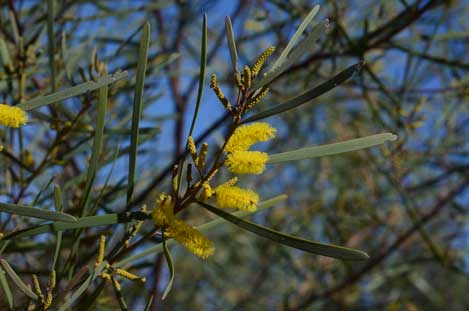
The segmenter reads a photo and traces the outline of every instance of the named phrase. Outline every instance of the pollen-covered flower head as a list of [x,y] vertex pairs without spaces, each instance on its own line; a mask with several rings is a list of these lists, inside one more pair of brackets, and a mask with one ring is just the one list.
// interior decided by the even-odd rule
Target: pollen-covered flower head
[[17,128],[21,126],[21,125],[25,125],[28,119],[26,113],[23,109],[3,104],[0,104],[0,124],[4,126]]
[[268,154],[263,152],[257,151],[236,151],[228,154],[225,164],[230,172],[237,174],[260,174],[264,171],[266,163],[268,159]]
[[156,226],[165,227],[169,226],[173,222],[174,218],[173,208],[174,206],[171,196],[162,193],[156,201],[156,205],[152,212],[152,217],[154,222]]
[[165,235],[170,238],[174,239],[193,253],[201,258],[205,259],[214,253],[214,248],[212,242],[200,232],[182,221],[178,220],[174,220],[172,224],[165,231]]
[[230,153],[237,151],[245,151],[249,149],[255,143],[267,141],[275,137],[276,133],[276,129],[271,126],[267,123],[263,122],[258,122],[248,125],[244,125],[240,126],[235,130],[233,134],[229,139],[225,147],[225,152]]
[[257,193],[249,189],[244,189],[233,185],[233,183],[226,183],[219,186],[215,189],[216,196],[217,206],[221,208],[234,208],[238,209],[252,212],[256,210],[259,199],[259,197]]

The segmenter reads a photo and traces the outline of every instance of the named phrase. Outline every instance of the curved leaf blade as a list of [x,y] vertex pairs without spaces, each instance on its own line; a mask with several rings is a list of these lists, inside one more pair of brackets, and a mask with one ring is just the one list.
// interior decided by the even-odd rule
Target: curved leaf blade
[[[125,266],[139,259],[158,252],[162,251],[162,244],[158,244],[141,251],[134,255],[126,258],[112,265],[117,268]],[[282,194],[269,199],[259,203],[258,208],[256,212],[258,212],[273,206],[278,203],[287,199],[288,195]],[[218,218],[195,227],[199,231],[206,232],[226,222],[226,220],[222,218]],[[252,212],[242,211],[238,211],[232,214],[243,218],[253,214]],[[174,244],[174,240],[172,239],[167,241],[167,246]]]
[[57,221],[61,221],[65,222],[72,223],[76,222],[77,220],[74,216],[61,212],[50,211],[32,207],[30,206],[20,205],[0,202],[0,212],[4,212],[17,215],[48,220]]
[[350,78],[351,77],[362,68],[365,63],[366,62],[362,61],[349,67],[335,76],[331,79],[308,91],[298,96],[291,99],[284,103],[254,115],[248,118],[240,123],[246,123],[266,118],[271,116],[276,115],[295,108],[312,100],[313,99],[318,97],[333,89]]
[[88,81],[55,93],[49,95],[37,97],[27,102],[18,105],[16,106],[25,110],[30,110],[35,109],[66,99],[73,97],[98,89],[102,87],[113,83],[119,80],[126,78],[128,74],[127,70],[122,72],[118,72],[114,74],[106,76],[100,78],[95,81]]
[[238,57],[236,46],[231,20],[229,16],[226,16],[225,21],[226,35],[228,43],[229,50],[233,68],[235,73],[238,73],[239,71],[237,67]]
[[6,260],[2,259],[0,259],[0,263],[3,268],[18,288],[20,290],[26,295],[30,298],[34,300],[38,300],[38,296],[31,290],[31,288],[26,285],[16,273]]
[[164,254],[167,262],[168,267],[170,274],[170,278],[167,285],[165,290],[162,296],[162,301],[166,298],[170,291],[171,290],[174,279],[175,273],[174,265],[171,257],[167,244],[166,239],[163,235],[163,240],[162,242]]
[[272,66],[272,68],[268,71],[270,72],[281,66],[286,60],[290,52],[301,36],[307,27],[312,21],[317,14],[320,8],[320,5],[315,5],[297,29],[295,33],[288,43],[286,47],[282,52],[281,54]]
[[290,161],[294,161],[318,157],[328,156],[363,149],[382,144],[387,141],[393,141],[397,139],[396,135],[389,133],[384,133],[378,134],[355,139],[347,140],[347,141],[323,145],[304,148],[296,150],[275,154],[269,155],[269,160],[266,162],[272,164]]
[[211,212],[240,227],[257,235],[271,240],[278,243],[311,253],[343,260],[356,261],[366,260],[370,257],[365,252],[358,250],[345,247],[322,243],[312,241],[288,235],[237,217],[220,209],[203,202],[197,202],[202,206]]
[[13,296],[7,280],[5,276],[5,272],[0,266],[0,284],[2,288],[8,304],[9,308],[13,310],[14,309]]

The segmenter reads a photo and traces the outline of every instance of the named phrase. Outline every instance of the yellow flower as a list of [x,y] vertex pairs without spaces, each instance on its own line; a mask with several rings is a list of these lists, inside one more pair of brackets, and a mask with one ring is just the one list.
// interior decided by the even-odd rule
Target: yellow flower
[[205,201],[211,197],[214,193],[214,192],[209,183],[208,182],[204,182],[202,185],[202,190],[199,198],[201,201]]
[[156,201],[156,205],[152,213],[152,217],[156,226],[165,227],[169,226],[173,221],[174,217],[173,208],[173,204],[171,196],[162,193]]
[[218,207],[223,208],[234,208],[248,211],[252,212],[256,210],[259,199],[258,195],[254,191],[247,189],[243,189],[239,187],[223,184],[215,189],[217,203]]
[[262,152],[258,151],[236,151],[229,154],[226,159],[225,164],[230,172],[238,174],[261,174],[265,168],[265,164],[269,158],[267,153]]
[[0,104],[0,124],[4,126],[17,128],[21,126],[21,125],[25,125],[28,119],[26,113],[23,109],[3,104]]
[[171,226],[170,226],[165,230],[165,234],[169,237],[174,239],[193,253],[201,258],[205,259],[214,253],[214,248],[211,241],[207,238],[201,233],[197,230],[183,222],[179,220],[174,220]]
[[263,142],[275,137],[276,129],[272,127],[267,123],[263,122],[257,122],[252,124],[239,126],[234,132],[232,136],[229,139],[225,147],[225,151],[229,153],[236,151],[245,151],[249,149],[252,145],[258,142]]

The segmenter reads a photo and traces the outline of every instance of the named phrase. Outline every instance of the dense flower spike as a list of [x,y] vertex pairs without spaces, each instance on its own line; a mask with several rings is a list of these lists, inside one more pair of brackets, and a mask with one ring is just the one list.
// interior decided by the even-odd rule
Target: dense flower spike
[[258,94],[253,97],[248,103],[246,107],[247,110],[251,109],[261,101],[267,94],[270,88],[265,86],[260,90]]
[[266,163],[268,159],[268,154],[263,152],[257,151],[235,151],[235,152],[228,154],[225,164],[230,172],[238,174],[260,174],[264,171]]
[[259,73],[266,59],[275,51],[275,47],[273,46],[271,46],[262,53],[256,61],[252,68],[251,72],[252,78],[255,78]]
[[248,65],[244,67],[243,80],[243,84],[246,89],[249,89],[251,86],[251,71]]
[[170,226],[173,221],[174,217],[173,210],[173,204],[171,196],[162,193],[156,202],[156,206],[153,210],[152,215],[153,220],[156,226],[165,227]]
[[257,122],[252,124],[239,126],[233,133],[225,147],[225,151],[229,153],[236,151],[245,151],[249,149],[252,145],[258,142],[263,142],[273,138],[276,133],[276,129],[272,127],[267,123],[263,122]]
[[208,150],[208,144],[206,143],[204,143],[201,147],[200,151],[199,156],[197,159],[196,166],[201,170],[204,168],[207,154]]
[[0,124],[4,126],[17,128],[21,126],[21,125],[25,125],[28,119],[25,111],[20,108],[7,105],[3,104],[0,104]]
[[252,212],[256,210],[259,199],[258,195],[254,191],[247,189],[243,189],[239,187],[226,184],[223,184],[215,189],[217,205],[221,208],[234,208],[238,209]]
[[121,269],[117,268],[119,269],[115,269],[115,274],[130,280],[132,281],[136,281],[144,283],[146,282],[146,279],[147,278],[138,276],[125,270]]
[[206,182],[202,184],[202,188],[201,193],[199,197],[199,198],[201,201],[205,201],[209,199],[215,193],[208,182]]
[[187,149],[189,152],[193,160],[196,161],[197,155],[197,151],[195,143],[192,136],[189,136],[188,138],[187,145]]
[[175,220],[172,225],[165,230],[165,234],[169,237],[174,239],[193,253],[201,258],[205,259],[214,253],[214,248],[211,241],[207,238],[201,233],[197,230],[183,222],[179,220]]
[[225,108],[226,109],[229,111],[231,111],[232,110],[231,105],[228,99],[226,98],[218,84],[217,79],[215,74],[212,74],[211,79],[210,86],[213,90],[216,95]]
[[105,253],[105,249],[106,239],[105,235],[100,235],[100,237],[98,249],[98,255],[96,261],[95,266],[98,266],[103,262]]

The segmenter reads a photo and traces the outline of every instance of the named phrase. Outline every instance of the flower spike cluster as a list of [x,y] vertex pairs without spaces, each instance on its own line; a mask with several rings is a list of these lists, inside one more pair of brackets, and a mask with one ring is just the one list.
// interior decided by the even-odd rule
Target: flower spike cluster
[[205,237],[202,233],[182,221],[174,219],[174,203],[172,200],[171,196],[163,194],[162,193],[156,202],[156,207],[153,209],[152,216],[155,225],[163,228],[165,236],[174,239],[193,253],[201,258],[205,259],[214,253],[214,248],[211,241]]
[[254,143],[267,141],[274,137],[277,131],[267,123],[259,122],[248,125],[244,125],[237,128],[229,140],[225,147],[225,150],[228,154],[225,164],[232,173],[241,174],[260,174],[264,171],[268,156],[266,153],[258,151],[250,151],[248,150]]

